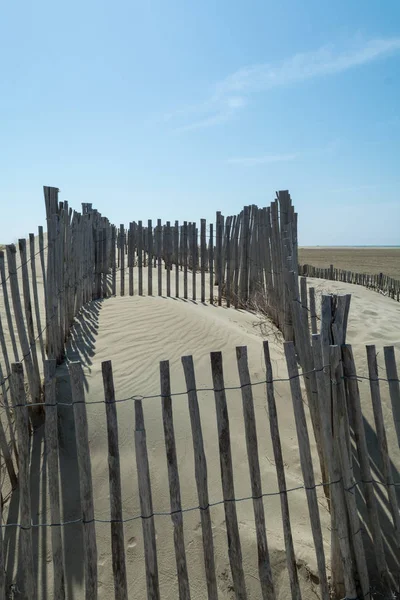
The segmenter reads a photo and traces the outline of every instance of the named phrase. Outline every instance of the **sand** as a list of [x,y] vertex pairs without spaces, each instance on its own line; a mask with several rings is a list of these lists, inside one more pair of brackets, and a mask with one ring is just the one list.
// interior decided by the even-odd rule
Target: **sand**
[[337,268],[362,273],[376,274],[381,272],[396,279],[400,279],[400,247],[299,247],[299,260],[300,264],[309,264],[318,267],[329,267],[331,263]]
[[[123,508],[125,520],[140,515],[134,444],[134,397],[159,395],[159,360],[170,360],[172,393],[184,392],[186,388],[180,359],[182,355],[193,354],[198,388],[211,388],[210,351],[223,351],[225,384],[232,387],[239,384],[235,353],[235,346],[248,346],[251,379],[255,383],[265,380],[262,346],[263,339],[269,339],[274,378],[287,378],[281,334],[270,324],[252,313],[175,299],[136,296],[110,299],[88,305],[77,320],[67,352],[68,360],[82,360],[84,369],[96,518],[107,522],[110,518],[105,405],[95,403],[104,398],[101,370],[102,361],[112,359],[117,399],[129,399],[117,405],[121,459]],[[353,346],[359,374],[366,374],[365,343],[375,343],[380,353],[378,363],[383,364],[382,345],[394,344],[400,357],[400,304],[358,286],[320,280],[308,280],[317,290],[317,298],[322,292],[352,293],[348,340]],[[154,511],[168,513],[170,509],[166,459],[161,414],[161,398],[143,399],[153,495]],[[316,560],[304,490],[289,493],[292,529],[304,600],[318,597]],[[61,494],[64,520],[79,519],[79,492],[72,408],[61,407],[59,413]],[[192,442],[187,398],[184,394],[172,397],[183,508],[198,506],[194,475]],[[276,398],[288,489],[303,485],[294,419],[288,382],[280,382],[275,385]],[[227,394],[231,434],[236,498],[251,496],[240,392],[230,390]],[[198,393],[208,466],[210,502],[221,502],[222,496],[214,399],[212,391]],[[289,597],[279,496],[265,498],[267,533],[278,599],[283,600]],[[252,502],[245,500],[237,503],[244,567],[249,600],[260,598],[255,530]],[[278,491],[269,428],[264,385],[253,387],[257,426],[263,491],[273,494]],[[192,599],[203,600],[206,596],[199,510],[184,514],[184,529]],[[156,516],[156,525],[161,597],[166,600],[175,600],[178,596],[171,520],[169,516]],[[141,519],[126,522],[124,531],[130,598],[146,598],[146,590]],[[81,526],[71,524],[64,527],[64,539],[68,600],[84,598],[84,581]],[[34,522],[50,522],[46,483],[43,431],[41,426],[34,434],[32,444],[32,501]],[[228,559],[223,505],[212,507],[212,516],[218,583],[221,600],[234,599]],[[52,598],[51,529],[41,528],[33,530],[41,599]],[[113,597],[110,524],[96,523],[100,599]],[[388,421],[389,444],[396,464],[400,464],[392,422],[387,388],[382,385],[383,412]],[[67,365],[62,365],[57,369],[58,397],[64,402],[71,402]],[[320,489],[319,500],[326,554],[329,561],[330,518]],[[5,542],[8,549],[8,571],[12,581],[16,570],[12,529],[7,529]],[[374,423],[367,382],[359,382],[367,423]],[[7,506],[9,521],[16,522],[18,506],[15,494]],[[312,441],[315,476],[320,482],[315,445]],[[373,427],[369,427],[369,440],[374,444]]]

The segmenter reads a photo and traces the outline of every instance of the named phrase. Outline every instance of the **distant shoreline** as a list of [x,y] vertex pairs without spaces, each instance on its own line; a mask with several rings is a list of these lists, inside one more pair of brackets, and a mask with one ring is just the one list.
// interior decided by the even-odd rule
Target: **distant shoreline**
[[378,246],[374,245],[366,246],[360,246],[356,245],[352,246],[329,246],[325,245],[323,246],[299,246],[299,249],[345,249],[343,250],[350,249],[400,249],[400,246]]

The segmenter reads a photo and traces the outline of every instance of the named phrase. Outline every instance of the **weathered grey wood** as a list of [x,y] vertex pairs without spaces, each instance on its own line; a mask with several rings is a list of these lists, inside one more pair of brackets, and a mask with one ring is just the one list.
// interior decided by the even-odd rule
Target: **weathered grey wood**
[[[323,451],[323,444],[321,438],[321,426],[320,417],[318,409],[318,397],[315,376],[313,360],[308,323],[305,319],[302,310],[299,298],[294,298],[292,305],[293,328],[295,333],[296,346],[299,356],[302,369],[304,374],[304,378],[314,435],[316,440],[322,479],[324,483],[327,481],[327,470],[326,463]],[[291,294],[295,291],[296,285],[294,281],[295,275],[293,270],[286,275],[286,280],[290,281],[289,289]],[[329,497],[329,491],[328,486],[324,485],[325,496]]]
[[205,304],[205,285],[206,263],[206,220],[201,218],[201,236],[200,241],[201,251],[200,249],[201,257],[201,302]]
[[42,361],[46,360],[45,359],[44,340],[43,340],[41,319],[40,312],[38,293],[37,280],[35,258],[35,237],[33,233],[29,234],[30,246],[30,252],[31,274],[32,274],[31,278],[33,293],[37,330],[39,338],[39,342],[41,351]]
[[148,220],[148,225],[147,232],[148,238],[147,242],[148,248],[148,295],[152,297],[153,291],[152,281],[153,269],[152,259],[153,257],[153,233],[152,220]]
[[307,286],[307,282],[306,277],[300,277],[300,290],[301,310],[302,318],[304,322],[304,328],[309,336],[309,316],[308,303]]
[[[0,527],[0,598],[6,599],[6,574],[4,557],[3,540],[3,527]],[[3,525],[3,499],[4,498],[0,497],[0,524]],[[2,468],[1,458],[2,458],[0,453],[0,473]]]
[[4,308],[5,308],[8,328],[13,350],[14,358],[15,362],[19,362],[19,357],[12,319],[8,294],[7,284],[6,280],[5,267],[4,252],[0,249],[0,273],[3,292]]
[[125,232],[124,225],[120,223],[120,295],[124,297],[125,291]]
[[209,505],[208,484],[206,454],[205,456],[202,430],[193,361],[193,356],[187,356],[181,358],[184,372],[187,390],[193,442],[196,484],[200,511],[204,556],[205,570],[208,594],[208,600],[218,600],[218,594],[214,558],[214,550],[210,509]]
[[248,279],[249,269],[248,271],[249,263],[249,230],[250,216],[249,207],[245,206],[243,210],[243,219],[241,235],[241,265],[239,285],[240,291],[240,303],[242,306],[246,306],[248,299]]
[[396,433],[399,446],[400,448],[400,387],[396,363],[394,348],[393,346],[386,346],[384,349],[384,357],[391,401],[393,418]]
[[383,472],[393,523],[397,547],[400,548],[400,516],[399,509],[392,470],[392,465],[389,454],[387,439],[382,408],[379,379],[376,349],[374,345],[366,345],[370,388],[376,433],[380,452],[382,458]]
[[47,293],[46,268],[45,269],[44,245],[43,226],[39,226],[38,229],[39,246],[40,258],[41,267],[42,273],[43,283],[44,297],[46,301]]
[[309,298],[310,312],[311,328],[312,334],[317,334],[318,332],[317,320],[316,309],[315,292],[315,288],[310,286],[309,291]]
[[209,250],[209,272],[210,294],[210,304],[214,304],[214,242],[213,229],[213,225],[211,222],[210,227]]
[[129,278],[129,295],[133,297],[134,291],[134,274],[133,270],[134,264],[134,249],[133,222],[129,223],[128,240],[128,256]]
[[138,234],[137,232],[138,244],[137,250],[138,256],[138,292],[141,297],[143,294],[143,228],[142,221],[138,221]]
[[248,364],[247,347],[236,347],[236,352],[240,384],[241,388],[244,422],[245,426],[246,443],[251,485],[253,501],[253,505],[256,529],[259,574],[262,596],[264,600],[276,598],[272,574],[266,532],[265,517],[262,493],[261,477],[259,461],[256,423],[252,390]]
[[219,352],[211,352],[211,364],[216,411],[219,441],[220,463],[225,516],[228,540],[228,551],[234,588],[237,600],[246,600],[247,596],[242,561],[242,554],[236,510],[234,485],[230,437],[229,420],[225,390],[223,372],[222,354]]
[[40,375],[37,354],[36,347],[35,334],[33,320],[33,314],[30,293],[30,289],[28,269],[28,263],[26,247],[26,239],[19,239],[19,248],[21,261],[22,277],[23,291],[25,314],[29,342],[37,385],[40,389]]
[[179,276],[180,256],[179,247],[180,249],[179,242],[179,222],[175,220],[174,233],[174,237],[175,271],[175,297],[179,299]]
[[111,547],[114,582],[115,600],[128,600],[128,595],[124,538],[122,504],[120,461],[120,455],[118,437],[118,426],[117,415],[112,367],[111,361],[103,361],[102,366],[103,384],[106,409],[108,444],[108,455],[110,502],[111,530]]
[[[0,386],[6,411],[6,417],[13,449],[17,464],[18,464],[18,454],[14,430],[8,399],[8,395],[10,384],[10,380],[6,388],[6,380],[0,362]],[[10,478],[13,489],[16,486],[17,482],[12,461],[4,433],[4,439],[0,431],[0,444],[2,447],[6,465]],[[0,315],[0,344],[6,369],[7,378],[11,380],[11,367],[1,318]]]
[[363,543],[362,534],[355,496],[354,491],[356,483],[354,479],[349,448],[349,431],[348,412],[344,390],[344,377],[341,359],[340,347],[333,344],[330,348],[330,361],[331,389],[333,408],[333,437],[337,455],[339,457],[341,468],[341,474],[343,479],[348,516],[351,530],[354,554],[358,572],[358,576],[363,594],[368,595],[370,588],[368,571]]
[[21,363],[13,363],[12,368],[12,382],[11,389],[16,425],[19,460],[19,522],[21,526],[19,533],[19,572],[21,579],[22,597],[37,600],[37,589],[34,568],[31,525],[32,521],[31,508],[30,476],[29,422],[24,383],[23,367]]
[[[97,549],[94,516],[93,491],[92,481],[90,451],[88,432],[88,426],[83,381],[84,376],[81,363],[77,362],[69,362],[69,368],[73,408],[74,413],[78,466],[82,516],[83,530],[85,577],[85,586],[86,600],[93,600],[97,598],[98,585],[97,562]],[[123,246],[121,252],[121,262],[123,259]]]
[[23,357],[25,363],[31,396],[33,404],[39,402],[40,396],[40,383],[33,359],[27,333],[25,328],[25,324],[23,315],[17,275],[16,266],[16,249],[14,245],[6,246],[11,292],[14,310],[14,314]]
[[314,334],[312,338],[312,345],[318,395],[318,402],[324,448],[330,483],[329,493],[331,516],[331,564],[332,588],[337,597],[356,597],[356,588],[354,579],[351,549],[351,534],[348,528],[347,512],[344,495],[343,484],[341,479],[340,458],[338,457],[332,435],[332,422],[330,417],[332,410],[330,387],[329,366],[324,368],[320,335]]
[[162,251],[162,232],[161,219],[157,219],[156,236],[156,249],[157,263],[158,285],[158,296],[162,296],[162,255],[161,257]]
[[268,412],[271,436],[280,495],[281,508],[286,554],[286,562],[289,574],[292,600],[301,600],[301,594],[297,572],[297,568],[292,535],[285,473],[278,421],[274,391],[273,379],[273,375],[268,342],[266,340],[263,344],[266,370],[266,383]]
[[116,242],[116,230],[115,226],[112,226],[111,242],[112,248],[112,295],[116,297]]
[[387,582],[388,572],[385,556],[378,510],[377,501],[372,480],[371,467],[364,426],[356,371],[352,349],[350,345],[342,346],[342,356],[344,375],[346,379],[347,400],[353,414],[353,427],[359,461],[361,477],[365,494],[365,499],[368,513],[370,529],[374,545],[374,553],[379,573],[381,580]]
[[222,296],[223,274],[222,254],[223,232],[223,225],[221,212],[218,211],[216,217],[216,276],[218,287],[218,306],[222,306]]
[[236,225],[235,237],[234,242],[234,274],[233,283],[234,303],[235,309],[239,309],[239,272],[240,268],[239,245],[239,236],[240,228],[242,227],[241,222],[242,213],[240,213],[237,218]]
[[144,425],[142,402],[141,400],[135,400],[135,442],[137,471],[143,531],[146,572],[147,594],[149,600],[160,600],[156,542],[150,475],[147,451],[146,436]]
[[197,232],[196,225],[197,224],[193,223],[192,230],[192,298],[195,302],[197,298],[196,293],[197,292],[196,287],[197,260],[198,247],[197,244]]
[[[2,420],[0,415],[0,449],[3,456],[12,489],[16,488],[18,484],[18,481],[13,462],[11,453],[8,444]],[[0,378],[2,397],[8,422],[9,432],[16,460],[18,466],[18,451],[17,449],[13,423],[11,419],[9,402],[8,401],[8,392],[11,381],[9,381],[9,386],[7,390],[6,386],[6,382],[4,379],[2,368],[0,362]]]
[[164,434],[167,462],[170,496],[170,502],[171,514],[174,530],[174,541],[177,573],[178,579],[179,596],[180,600],[190,600],[190,592],[186,558],[184,535],[179,475],[175,439],[172,408],[169,361],[160,361],[160,382],[162,402],[162,410]]
[[227,307],[230,308],[231,302],[231,219],[227,219],[226,230],[226,240],[225,253],[226,269],[225,292],[226,297]]
[[183,256],[184,278],[184,299],[187,300],[188,298],[188,225],[186,221],[184,221],[183,228]]
[[300,458],[309,511],[311,525],[318,567],[321,596],[324,600],[328,600],[330,596],[327,582],[326,567],[322,533],[316,490],[312,458],[302,395],[300,385],[295,350],[293,342],[289,341],[284,343],[284,347],[290,381],[290,385],[295,416],[297,436],[299,445]]
[[166,248],[165,251],[165,255],[167,274],[167,297],[171,297],[171,280],[172,258],[173,251],[172,244],[172,238],[171,225],[169,220],[166,225],[165,232],[165,244]]
[[[45,433],[47,460],[47,472],[50,502],[51,522],[56,524],[61,522],[59,483],[59,463],[57,403],[56,396],[56,360],[47,360],[44,362],[45,394],[46,417],[45,422]],[[63,552],[61,526],[52,526],[51,531],[54,576],[53,583],[54,600],[65,600],[65,579],[63,559]]]

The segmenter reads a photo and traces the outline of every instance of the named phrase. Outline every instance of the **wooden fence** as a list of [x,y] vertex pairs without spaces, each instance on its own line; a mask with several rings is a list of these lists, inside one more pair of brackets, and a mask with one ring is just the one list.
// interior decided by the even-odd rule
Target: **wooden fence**
[[[11,362],[24,361],[30,400],[34,405],[43,402],[44,360],[55,359],[59,365],[64,359],[66,343],[75,318],[87,302],[117,295],[154,294],[178,297],[236,307],[262,308],[283,332],[286,339],[292,339],[292,312],[290,299],[296,296],[297,277],[290,279],[289,271],[297,271],[297,218],[288,192],[282,190],[270,207],[260,209],[255,206],[246,206],[238,215],[225,218],[217,211],[215,224],[179,222],[162,224],[159,218],[155,227],[150,219],[145,227],[141,221],[115,227],[88,203],[82,203],[82,213],[71,209],[67,202],[59,202],[57,188],[44,187],[48,236],[39,226],[38,235],[30,234],[29,241],[20,238],[17,249],[13,243],[0,252],[0,276],[2,291],[0,298],[0,391],[3,405],[9,405]],[[13,489],[17,482],[18,453],[10,415],[6,412],[7,427],[0,421],[0,447]],[[8,446],[7,438],[11,439],[11,450]]]
[[[393,468],[386,438],[386,430],[395,426],[400,445],[399,413],[400,393],[393,346],[385,348],[386,378],[389,383],[393,414],[384,418],[380,396],[382,373],[378,373],[375,346],[367,346],[369,381],[383,476],[379,482],[372,475],[358,387],[358,378],[350,345],[324,345],[322,332],[312,336],[318,404],[317,409],[323,433],[323,452],[328,468],[327,480],[322,479],[327,498],[326,507],[318,493],[320,476],[312,456],[303,391],[293,341],[284,344],[302,476],[316,557],[319,597],[328,600],[332,591],[335,598],[370,598],[373,582],[377,592],[389,595],[397,591],[399,569],[400,523]],[[198,506],[182,507],[179,471],[174,428],[174,403],[172,399],[169,361],[161,361],[159,395],[168,470],[170,511],[166,513],[172,520],[179,598],[190,599],[190,583],[185,540],[184,515],[188,509],[199,511],[202,535],[204,574],[207,584],[207,598],[218,599],[217,567],[214,557],[214,536],[211,521],[212,504],[209,499],[207,465],[194,363],[191,355],[182,358],[191,428]],[[210,358],[219,451],[226,534],[228,540],[232,587],[238,600],[248,598],[236,507],[241,501],[235,494],[235,466],[232,457],[229,416],[234,400],[232,387],[225,387],[222,353],[212,352]],[[102,363],[105,414],[107,423],[111,542],[110,553],[116,599],[136,598],[135,577],[127,573],[124,528],[133,516],[124,514],[121,481],[117,409],[121,400],[116,398],[111,360]],[[84,549],[85,598],[98,598],[98,567],[96,503],[93,493],[87,413],[82,366],[78,362],[69,364],[72,398],[69,408],[74,413],[81,506],[80,519]],[[21,598],[37,599],[39,594],[32,550],[32,534],[38,525],[31,509],[30,492],[29,405],[26,395],[22,363],[12,364],[12,409],[15,416],[19,459],[19,483],[20,507],[18,548],[20,565],[17,585]],[[242,404],[251,492],[249,496],[253,503],[258,557],[260,598],[276,598],[276,583],[272,574],[263,499],[269,495],[261,476],[258,435],[264,436],[256,422],[252,386],[261,383],[251,381],[246,347],[237,347],[236,352]],[[45,360],[47,476],[50,493],[51,522],[39,525],[51,527],[54,599],[64,598],[68,564],[63,562],[63,539],[61,528],[70,524],[62,521],[59,491],[59,435],[57,425],[56,360]],[[158,548],[167,541],[156,537],[152,490],[154,473],[150,471],[143,404],[147,399],[135,397],[123,401],[134,403],[135,417],[134,440],[148,599],[160,599]],[[264,391],[274,455],[278,490],[281,505],[282,528],[292,599],[302,598],[294,546],[289,505],[290,492],[287,488],[268,342],[264,342]],[[332,561],[332,580],[328,581],[329,573],[320,513],[328,507],[332,517],[332,550],[338,553],[339,561],[336,573]],[[382,501],[390,506],[394,547],[384,548],[380,521]],[[7,582],[2,570],[0,576],[0,597],[4,599]],[[378,497],[375,482],[384,490],[385,499]],[[5,564],[4,549],[0,543],[0,564]],[[5,528],[17,530],[17,524],[6,523]],[[350,443],[352,432],[355,436],[355,448]],[[362,493],[357,499],[356,488]]]
[[[365,536],[361,536],[359,510],[353,490],[362,488],[368,527],[374,545],[376,569],[385,591],[395,590],[380,530],[376,491],[373,485],[353,357],[346,336],[350,296],[323,296],[320,317],[316,314],[314,289],[307,290],[306,277],[298,278],[297,241],[297,219],[288,192],[281,192],[269,208],[245,207],[239,215],[225,218],[218,212],[215,224],[173,223],[134,223],[117,228],[86,203],[81,214],[71,210],[66,202],[58,202],[58,189],[46,187],[47,243],[41,227],[37,239],[31,234],[28,242],[19,239],[19,254],[13,244],[0,253],[0,273],[3,303],[0,318],[0,385],[3,405],[0,424],[0,448],[12,489],[19,485],[20,505],[18,551],[22,566],[21,577],[27,598],[38,597],[31,541],[33,528],[29,484],[29,431],[46,411],[47,474],[50,487],[55,598],[64,598],[65,566],[61,560],[63,541],[59,526],[61,510],[58,489],[57,395],[55,385],[55,366],[63,361],[66,341],[77,314],[89,301],[118,295],[157,294],[232,306],[263,309],[283,332],[300,458],[317,561],[321,598],[328,598],[328,582],[314,472],[320,473],[332,520],[331,561],[332,579],[329,585],[337,598],[366,597],[370,590],[370,564],[366,562]],[[227,397],[220,353],[211,356],[221,467],[221,477],[233,588],[238,599],[247,598],[236,512]],[[96,520],[94,511],[89,446],[81,365],[72,363],[70,370],[81,496],[86,598],[97,598]],[[260,570],[259,575],[262,597],[274,597],[265,526],[256,430],[245,347],[238,349],[237,355]],[[128,598],[123,538],[123,521],[114,394],[110,363],[103,366],[109,451],[112,545],[116,598]],[[209,598],[217,598],[207,483],[207,474],[192,359],[186,357],[183,362],[192,428],[196,479],[204,549],[204,566]],[[163,417],[180,598],[188,598],[190,589],[183,538],[183,520],[174,435],[168,363],[160,365],[162,412]],[[158,598],[157,553],[142,401],[135,400],[135,447],[149,598]],[[289,512],[275,407],[272,369],[265,344],[266,394],[279,488],[287,562],[292,598],[301,598],[291,539]],[[384,474],[381,484],[387,492],[393,523],[393,538],[399,539],[397,498],[380,403],[375,348],[367,349],[372,403]],[[400,443],[400,389],[393,348],[386,348],[385,359],[395,428]],[[320,465],[313,465],[299,376],[303,379]],[[5,585],[3,547],[0,539],[0,598]],[[360,465],[360,481],[354,481],[353,463]],[[356,453],[350,453],[350,434],[355,436]],[[398,570],[398,549],[394,567]]]
[[328,268],[317,267],[307,264],[297,266],[299,275],[310,277],[319,278],[361,285],[365,287],[376,291],[400,302],[400,281],[381,273],[377,274],[357,273],[350,271],[336,268],[332,265]]

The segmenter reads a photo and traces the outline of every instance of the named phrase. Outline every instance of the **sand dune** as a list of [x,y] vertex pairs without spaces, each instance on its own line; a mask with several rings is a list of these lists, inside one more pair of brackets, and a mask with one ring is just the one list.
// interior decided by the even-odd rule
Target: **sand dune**
[[[262,347],[263,339],[269,339],[275,378],[287,378],[280,332],[252,313],[170,298],[127,296],[90,303],[77,319],[67,351],[67,360],[81,360],[84,368],[96,518],[108,521],[110,517],[105,408],[99,401],[104,399],[101,369],[102,360],[112,360],[117,399],[159,395],[159,360],[170,360],[172,393],[184,392],[186,388],[180,359],[182,355],[193,354],[198,388],[212,388],[209,352],[222,350],[226,386],[239,385],[235,346],[248,346],[251,377],[254,383],[265,380]],[[352,293],[348,340],[353,346],[359,374],[366,374],[365,343],[375,343],[379,351],[385,344],[394,344],[400,353],[400,304],[368,290],[348,284],[309,280],[318,293]],[[155,512],[170,511],[164,439],[161,416],[161,398],[143,399]],[[79,518],[79,492],[72,408],[60,407],[59,414],[61,491],[64,521]],[[121,456],[124,519],[140,515],[134,444],[134,401],[130,399],[118,404],[119,439]],[[316,562],[304,490],[289,493],[293,535],[304,598],[316,598],[318,587],[309,573],[316,573]],[[198,506],[194,476],[192,442],[187,398],[185,394],[172,398],[183,508]],[[295,427],[288,382],[278,382],[275,388],[288,489],[303,485]],[[227,395],[230,422],[236,498],[251,496],[240,391],[229,391]],[[212,503],[221,501],[222,497],[214,398],[212,391],[198,393],[208,466],[210,499]],[[289,592],[279,500],[279,495],[265,498],[267,532],[273,569],[279,599],[287,599]],[[274,494],[277,488],[264,385],[253,387],[257,424],[260,462],[264,492]],[[199,510],[184,514],[185,538],[192,598],[202,600],[206,597]],[[245,500],[237,503],[243,556],[249,600],[259,598],[257,552],[252,502]],[[161,593],[163,600],[178,598],[171,518],[157,515],[156,523]],[[146,592],[141,519],[127,522],[124,530],[130,594],[134,598],[146,598]],[[68,599],[79,600],[84,597],[81,526],[71,524],[64,527],[65,560],[67,567]],[[50,522],[45,473],[43,431],[41,427],[33,437],[32,472],[33,517],[35,522]],[[212,507],[212,515],[220,599],[226,600],[234,598],[228,559],[223,505]],[[99,581],[99,597],[105,599],[113,596],[110,525],[97,522]],[[51,598],[51,541],[49,528],[38,528],[33,535],[37,554],[41,599]],[[71,395],[66,364],[58,368],[58,398],[70,403]],[[330,519],[321,491],[319,494],[326,553],[329,561]],[[359,384],[367,421],[373,423],[367,381]],[[395,459],[399,459],[392,427],[387,433]],[[385,416],[390,413],[390,402],[384,385],[382,389]],[[10,520],[15,520],[17,508],[13,500],[8,508]],[[314,441],[312,445],[316,478],[320,481]],[[15,568],[11,559],[7,565],[12,572]],[[154,269],[153,282],[156,291],[157,277]],[[6,542],[12,543],[9,529]]]

